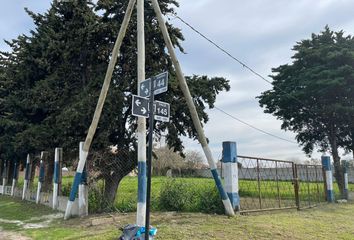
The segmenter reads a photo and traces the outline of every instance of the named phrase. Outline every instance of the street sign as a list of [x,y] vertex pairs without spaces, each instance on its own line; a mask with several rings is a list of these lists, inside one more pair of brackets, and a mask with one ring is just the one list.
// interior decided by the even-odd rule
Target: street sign
[[149,116],[149,99],[135,95],[133,95],[132,100],[132,114],[135,116],[148,118]]
[[[150,113],[149,104],[149,99],[135,95],[133,95],[132,102],[132,114],[135,116],[147,118],[149,117],[149,111]],[[154,101],[154,119],[159,121],[168,122],[170,117],[170,104],[164,102],[158,101]]]
[[[168,72],[164,72],[160,74],[155,76],[154,83],[154,95],[156,95],[167,91],[168,87]],[[141,82],[139,87],[140,89],[140,96],[143,97],[149,97],[150,95],[150,90],[151,78],[150,78]]]
[[166,103],[167,102],[155,101],[154,104],[154,119],[160,121],[164,122],[168,122],[170,117],[170,104]]

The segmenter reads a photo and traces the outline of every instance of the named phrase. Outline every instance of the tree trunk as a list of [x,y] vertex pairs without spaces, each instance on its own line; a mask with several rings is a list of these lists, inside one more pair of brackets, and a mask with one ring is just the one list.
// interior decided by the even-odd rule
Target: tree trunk
[[338,187],[340,191],[341,196],[344,196],[344,179],[343,168],[342,168],[338,151],[337,139],[336,136],[334,129],[334,126],[332,125],[330,134],[329,139],[334,165],[334,169],[335,173],[334,176],[337,183]]
[[103,201],[103,206],[106,208],[113,208],[115,199],[117,194],[117,190],[120,182],[123,178],[124,176],[126,176],[121,173],[117,172],[110,175],[106,175],[105,178],[105,183]]
[[114,207],[114,203],[117,196],[117,191],[119,184],[123,178],[133,170],[137,165],[137,161],[135,155],[131,155],[123,149],[122,153],[118,153],[111,162],[112,165],[103,172],[105,173],[103,177],[105,181],[104,191],[103,196],[103,202],[104,208],[110,208]]

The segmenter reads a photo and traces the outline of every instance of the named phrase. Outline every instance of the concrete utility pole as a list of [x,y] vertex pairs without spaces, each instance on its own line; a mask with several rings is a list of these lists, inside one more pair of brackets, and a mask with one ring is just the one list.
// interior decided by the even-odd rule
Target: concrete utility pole
[[184,76],[173,47],[162,13],[157,0],[151,0],[156,15],[158,19],[159,25],[163,35],[169,54],[171,58],[176,71],[180,86],[186,100],[193,122],[195,127],[197,131],[199,141],[201,144],[209,165],[217,187],[221,196],[227,215],[232,216],[234,215],[234,211],[230,201],[224,189],[219,176],[216,169],[216,164],[214,160],[207,142],[204,131],[203,129],[193,101],[187,84]]
[[120,50],[121,45],[127,29],[131,16],[136,0],[130,0],[117,38],[113,49],[112,54],[101,91],[97,105],[95,111],[94,116],[84,143],[83,152],[83,157],[79,161],[71,191],[67,205],[65,214],[63,219],[68,219],[70,216],[73,203],[75,200],[77,191],[82,178],[82,172],[83,172],[87,157],[94,135],[95,134],[100,117],[110,84],[112,76],[117,60]]
[[[138,142],[138,194],[137,213],[136,224],[139,226],[143,226],[145,223],[146,201],[146,189],[147,185],[146,178],[146,119],[142,117],[139,117],[138,120],[137,136]],[[140,92],[141,90],[139,86],[140,83],[145,80],[145,42],[144,19],[144,4],[145,0],[137,0],[137,38],[138,58],[137,65],[138,75],[137,93],[140,97]]]

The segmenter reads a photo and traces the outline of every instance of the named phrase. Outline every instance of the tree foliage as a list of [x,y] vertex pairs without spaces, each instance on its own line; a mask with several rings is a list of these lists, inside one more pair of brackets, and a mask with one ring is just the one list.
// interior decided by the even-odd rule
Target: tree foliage
[[273,89],[263,92],[259,99],[260,105],[265,108],[264,112],[272,114],[283,122],[281,128],[295,132],[297,140],[303,148],[305,153],[311,154],[316,147],[323,152],[330,150],[333,156],[335,166],[337,182],[342,186],[342,178],[338,148],[343,147],[353,152],[353,142],[354,92],[354,40],[352,36],[346,36],[343,31],[333,32],[327,27],[319,34],[312,34],[311,39],[302,40],[293,47],[295,53],[292,58],[294,62],[272,69]]
[[[95,4],[88,0],[60,1],[54,0],[49,10],[43,14],[37,14],[26,9],[37,27],[27,35],[21,35],[17,38],[7,42],[12,51],[0,53],[0,153],[3,158],[24,160],[27,153],[37,154],[43,150],[51,151],[57,146],[63,147],[66,154],[66,165],[72,165],[70,153],[77,155],[79,142],[84,140],[94,112],[112,49],[126,10],[128,0],[99,0]],[[134,13],[121,49],[99,125],[95,136],[89,161],[96,166],[101,166],[98,177],[109,176],[116,179],[112,189],[116,189],[121,179],[136,166],[137,160],[126,153],[127,158],[114,156],[110,152],[110,146],[116,146],[119,154],[121,149],[134,152],[136,144],[135,133],[137,126],[137,119],[131,115],[131,94],[137,93],[137,66],[136,13]],[[146,38],[146,77],[152,76],[163,71],[169,71],[170,75],[168,92],[158,96],[158,100],[169,102],[171,106],[171,121],[167,123],[156,123],[153,130],[158,138],[162,132],[167,132],[167,143],[177,151],[182,152],[184,148],[180,136],[195,138],[197,134],[181,91],[178,84],[170,58],[166,52],[165,45],[151,4],[147,0],[145,4]],[[230,88],[228,81],[220,77],[194,76],[186,77],[201,120],[205,124],[209,119],[205,111],[207,107],[213,107],[217,94]],[[180,29],[167,24],[173,44],[182,51],[181,43],[184,39]],[[173,13],[178,4],[173,0],[160,0],[160,4],[163,14]],[[99,152],[105,158],[95,158]],[[109,162],[120,161],[116,164],[104,164]]]

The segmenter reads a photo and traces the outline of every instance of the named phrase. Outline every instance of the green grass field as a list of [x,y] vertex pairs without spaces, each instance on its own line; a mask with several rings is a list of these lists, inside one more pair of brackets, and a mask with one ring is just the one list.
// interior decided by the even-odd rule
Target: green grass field
[[[152,209],[155,211],[168,211],[176,210],[190,212],[199,212],[201,207],[198,207],[198,203],[204,199],[203,193],[206,192],[217,196],[215,185],[213,179],[207,178],[180,178],[152,177]],[[259,207],[257,202],[260,194],[265,208],[270,208],[277,207],[276,199],[280,199],[285,206],[293,206],[295,202],[294,185],[289,181],[261,181],[259,185],[257,181],[247,180],[239,180],[239,192],[244,209],[253,209]],[[118,189],[116,199],[114,205],[110,207],[121,212],[131,212],[136,211],[138,186],[137,181],[137,177],[125,177],[121,182]],[[301,202],[308,202],[312,203],[318,201],[325,201],[324,196],[324,188],[323,183],[300,183],[299,193]],[[97,191],[90,191],[90,212],[96,212],[103,202],[96,199],[101,198],[103,182],[98,182],[95,187],[89,186]],[[180,201],[193,202],[187,206],[174,206],[173,202],[170,204],[161,206],[161,191],[171,187],[171,181],[174,182],[174,191],[168,192],[172,200],[175,198]],[[66,176],[62,178],[63,194],[68,196],[73,179],[71,176]],[[188,199],[177,198],[184,195],[183,190],[195,196]],[[339,192],[337,184],[333,184],[337,199],[339,198]],[[36,178],[32,186],[32,190],[36,189],[38,178]],[[19,179],[18,186],[23,185],[23,179]],[[350,189],[354,190],[354,184],[349,184]],[[242,201],[242,198],[247,199],[247,201]],[[215,199],[214,204],[219,200]],[[172,196],[176,193],[176,197]],[[318,198],[317,194],[321,195]]]
[[[196,240],[203,239],[207,240],[230,239],[268,239],[281,240],[286,239],[290,240],[317,239],[330,240],[334,239],[347,240],[354,240],[354,219],[351,215],[354,211],[354,203],[346,204],[326,204],[321,207],[298,211],[294,210],[287,210],[250,215],[241,215],[231,218],[221,215],[212,215],[196,213],[153,213],[151,217],[151,224],[158,229],[157,239],[170,240]],[[118,213],[111,215],[92,216],[88,218],[78,218],[65,221],[60,218],[56,218],[49,223],[44,224],[50,215],[57,214],[48,208],[8,197],[0,196],[0,239],[10,240],[14,239],[53,240],[85,239],[90,240],[115,240],[120,234],[118,228],[135,222],[135,213],[124,214]],[[93,220],[99,218],[109,219],[105,224],[93,225]],[[25,228],[24,225],[19,225],[19,221],[28,224],[38,224],[41,228]]]

